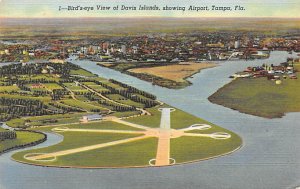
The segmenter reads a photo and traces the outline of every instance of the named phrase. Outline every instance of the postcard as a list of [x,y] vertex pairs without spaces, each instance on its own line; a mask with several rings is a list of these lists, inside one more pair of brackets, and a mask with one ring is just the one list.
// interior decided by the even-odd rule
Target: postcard
[[69,0],[65,1],[51,0],[0,0],[0,189],[211,189],[300,189],[300,26],[300,0],[228,0],[195,0],[189,1],[167,0],[136,0]]

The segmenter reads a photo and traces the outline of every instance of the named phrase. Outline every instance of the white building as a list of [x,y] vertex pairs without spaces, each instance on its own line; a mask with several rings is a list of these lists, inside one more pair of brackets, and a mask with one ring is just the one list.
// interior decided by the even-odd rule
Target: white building
[[235,40],[234,48],[237,49],[240,47],[240,41],[238,39],[236,42]]
[[93,114],[91,115],[86,115],[82,117],[81,121],[86,123],[90,121],[102,120],[102,115],[97,114]]

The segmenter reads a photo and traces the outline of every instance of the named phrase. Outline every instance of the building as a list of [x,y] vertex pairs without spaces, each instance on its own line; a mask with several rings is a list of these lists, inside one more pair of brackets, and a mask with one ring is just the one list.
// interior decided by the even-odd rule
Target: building
[[97,114],[93,114],[91,115],[87,115],[83,116],[81,120],[79,120],[83,122],[86,123],[90,121],[102,120],[102,115]]
[[33,89],[39,89],[44,88],[46,87],[42,84],[38,83],[39,84],[32,84],[30,87]]
[[236,42],[235,40],[234,47],[236,49],[240,48],[240,41],[238,39]]

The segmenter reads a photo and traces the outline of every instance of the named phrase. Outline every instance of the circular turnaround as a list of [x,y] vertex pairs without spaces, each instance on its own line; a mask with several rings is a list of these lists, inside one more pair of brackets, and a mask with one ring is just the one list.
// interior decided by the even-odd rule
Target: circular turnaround
[[175,165],[176,163],[175,159],[173,158],[169,158],[170,162],[170,165]]
[[206,124],[194,124],[189,127],[190,128],[196,130],[206,130],[211,128],[211,126]]
[[216,139],[228,139],[232,136],[230,134],[222,132],[219,132],[211,134],[211,138]]
[[[155,163],[156,159],[152,159],[150,160],[149,161],[149,165],[151,166],[155,166]],[[153,162],[154,162],[154,163],[153,164]]]
[[32,161],[47,162],[51,162],[56,160],[57,159],[56,156],[52,156],[48,158],[38,159],[36,159],[36,157],[48,154],[46,153],[27,153],[29,154],[25,154],[23,157],[28,160]]

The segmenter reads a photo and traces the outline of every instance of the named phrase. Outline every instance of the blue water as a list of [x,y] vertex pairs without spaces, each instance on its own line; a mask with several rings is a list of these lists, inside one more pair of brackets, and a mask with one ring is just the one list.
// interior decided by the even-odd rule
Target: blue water
[[[266,60],[220,62],[218,67],[204,70],[189,80],[194,84],[182,90],[175,90],[162,88],[106,68],[98,67],[95,62],[85,61],[72,61],[84,68],[103,77],[115,79],[157,95],[159,99],[175,107],[205,119],[220,126],[235,132],[243,138],[243,147],[235,153],[214,159],[190,164],[160,168],[109,169],[76,169],[46,168],[20,164],[10,160],[11,152],[0,157],[0,189],[31,189],[40,188],[51,189],[55,188],[78,189],[86,188],[109,189],[139,189],[143,188],[156,189],[175,189],[179,188],[196,189],[200,188],[207,189],[271,189],[294,188],[300,185],[300,113],[290,113],[279,119],[267,119],[244,114],[209,102],[207,98],[226,83],[230,82],[228,76],[251,65],[259,65],[264,63],[277,64],[285,61],[286,57],[295,56],[284,52],[272,52],[270,58]],[[48,144],[55,143],[61,139],[55,138],[51,141],[47,141]]]

